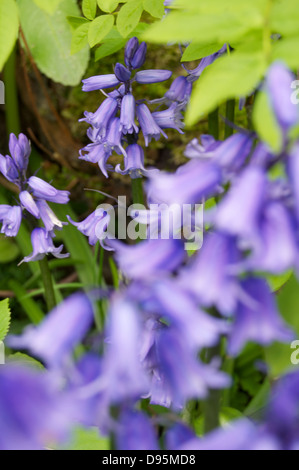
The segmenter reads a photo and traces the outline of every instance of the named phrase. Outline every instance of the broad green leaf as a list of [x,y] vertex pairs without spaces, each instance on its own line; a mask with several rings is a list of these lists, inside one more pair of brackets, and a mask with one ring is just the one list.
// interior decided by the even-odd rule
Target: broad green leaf
[[16,243],[12,240],[4,237],[4,236],[0,235],[0,264],[10,263],[11,262],[15,260],[20,254],[20,250]]
[[279,291],[287,282],[289,280],[293,273],[292,271],[287,271],[287,272],[281,275],[267,275],[267,280],[270,286],[272,291],[275,292]]
[[11,363],[16,364],[21,366],[30,367],[39,371],[43,371],[44,370],[44,366],[38,361],[31,357],[25,354],[21,353],[16,353],[8,356],[7,361],[7,363]]
[[208,56],[215,53],[221,49],[222,45],[218,44],[219,43],[215,44],[205,45],[195,43],[191,43],[186,49],[182,57],[182,62],[185,62],[197,60]]
[[11,313],[9,305],[9,301],[10,300],[7,299],[0,301],[0,341],[3,341],[7,335],[9,330],[11,318]]
[[[299,340],[299,283],[293,275],[283,288],[277,297],[280,312],[285,321],[292,327],[296,334]],[[291,344],[285,344],[275,343],[265,349],[266,361],[270,369],[270,373],[272,377],[277,377],[289,370],[296,368],[298,369],[298,365],[293,365],[291,361],[291,356],[294,351],[291,348]]]
[[287,36],[298,35],[299,27],[299,9],[297,0],[276,0],[273,5],[271,13],[271,27],[273,32],[282,34],[283,36]]
[[[298,52],[299,48],[299,37],[285,38],[278,41],[273,45],[272,50],[272,58],[271,56],[272,61],[280,60],[285,62],[287,66],[294,70],[298,71],[299,65],[299,56]],[[299,33],[299,28],[298,31]]]
[[245,415],[249,417],[254,417],[255,414],[259,412],[266,406],[271,389],[270,383],[268,379],[266,379],[256,396],[254,397],[248,406],[245,411]]
[[143,0],[143,6],[144,10],[151,14],[151,16],[155,17],[156,18],[162,18],[165,12],[164,1],[165,0]]
[[72,30],[76,30],[79,26],[81,26],[85,24],[89,24],[89,20],[83,17],[77,16],[68,16],[67,19],[68,22],[72,29]]
[[54,13],[58,6],[61,0],[34,0],[34,1],[38,7],[47,13],[51,15]]
[[192,94],[190,105],[187,111],[186,124],[191,125],[195,123],[200,118],[213,110],[226,101],[233,98],[246,96],[255,90],[267,67],[262,54],[244,54],[235,53],[220,58],[206,69],[197,83]]
[[142,12],[143,8],[142,0],[131,0],[124,5],[121,9],[118,14],[117,21],[117,27],[120,33],[123,37],[127,37],[136,27],[141,17]]
[[[251,30],[262,29],[264,19],[260,12],[253,8],[246,2],[238,2],[241,4],[239,9],[232,9],[222,8],[218,11],[190,11],[190,6],[197,2],[190,2],[184,11],[173,11],[161,22],[155,23],[145,35],[145,40],[160,43],[171,41],[180,42],[180,41],[189,42],[195,42],[202,45],[217,43],[222,44],[238,40],[246,33]],[[209,8],[209,2],[206,2],[207,8]],[[241,8],[242,4],[244,8]]]
[[255,101],[253,112],[253,123],[256,130],[261,140],[266,143],[275,154],[280,153],[283,147],[283,136],[279,125],[271,108],[268,95],[262,90],[258,95]]
[[34,4],[32,0],[17,0],[20,12],[21,24],[33,57],[39,68],[44,74],[53,80],[65,85],[74,86],[79,83],[87,67],[89,60],[89,49],[88,47],[73,55],[71,53],[72,32],[67,21],[67,16],[79,16],[80,12],[76,0],[61,0],[55,12],[50,16],[41,10]]
[[107,13],[111,13],[116,9],[120,2],[117,0],[97,0],[98,5],[101,10]]
[[89,22],[84,24],[83,24],[75,29],[73,32],[72,40],[71,45],[71,54],[75,54],[85,48],[88,43],[88,36],[90,24]]
[[97,0],[83,0],[82,7],[82,9],[84,16],[90,20],[92,20],[95,18],[96,14],[97,4]]
[[98,17],[94,20],[92,22],[90,25],[88,35],[88,39],[90,47],[94,47],[95,45],[99,43],[105,38],[112,28],[114,24],[114,19],[113,15],[103,15]]
[[0,72],[1,72],[14,47],[16,40],[18,36],[18,30],[19,26],[18,11],[16,5],[15,0],[0,0]]
[[127,40],[122,38],[119,39],[109,40],[96,49],[95,54],[95,61],[98,61],[103,58],[111,55],[117,52],[123,48],[125,47]]
[[99,433],[97,428],[78,428],[73,431],[73,436],[70,443],[66,446],[59,449],[64,450],[73,450],[78,451],[83,450],[88,451],[95,450],[102,451],[106,450],[110,450],[109,438],[105,437],[102,437]]

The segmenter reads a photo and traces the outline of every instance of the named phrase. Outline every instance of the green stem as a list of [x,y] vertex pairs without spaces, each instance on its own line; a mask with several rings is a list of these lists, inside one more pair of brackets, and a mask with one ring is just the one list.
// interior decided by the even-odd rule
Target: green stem
[[16,49],[14,49],[9,58],[5,66],[4,71],[5,93],[6,126],[8,135],[11,133],[19,134],[21,129],[19,117],[18,96],[16,78]]
[[212,135],[217,141],[219,138],[219,110],[217,107],[217,109],[209,114],[208,118],[209,130],[209,134]]
[[[203,405],[204,423],[204,432],[208,433],[216,429],[220,426],[220,410],[221,390],[210,390],[209,395]],[[219,344],[216,346],[207,350],[207,362],[210,363],[213,358],[220,356],[221,352],[221,345],[219,341]]]
[[136,204],[140,204],[144,205],[144,200],[143,183],[143,179],[141,178],[136,178],[131,180],[132,195],[133,203]]
[[[131,180],[132,195],[133,203],[135,204],[139,204],[143,206],[145,205],[144,193],[143,188],[143,179],[141,178],[136,178]],[[141,224],[136,228],[139,228],[140,237],[137,241],[145,240],[146,238],[146,226]]]
[[234,123],[235,117],[235,101],[234,99],[232,100],[227,101],[226,108],[226,117],[229,122],[228,121],[225,125],[225,139],[226,139],[233,135],[234,131],[234,130],[230,125],[230,123]]
[[47,306],[48,311],[50,312],[56,305],[56,301],[54,288],[53,281],[52,277],[47,258],[45,256],[39,263],[41,272],[42,280],[44,285],[45,293],[45,298]]

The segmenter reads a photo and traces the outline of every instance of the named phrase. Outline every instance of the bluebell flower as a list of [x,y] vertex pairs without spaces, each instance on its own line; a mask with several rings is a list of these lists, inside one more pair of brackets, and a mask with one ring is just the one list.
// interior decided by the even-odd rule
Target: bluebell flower
[[222,55],[226,53],[227,51],[227,47],[228,47],[225,43],[224,46],[218,51],[217,52],[203,58],[202,58],[200,63],[196,68],[192,70],[186,69],[189,74],[188,80],[191,82],[198,80],[198,78],[202,75],[203,71],[217,59]]
[[183,134],[182,129],[184,125],[182,121],[183,117],[182,112],[182,107],[176,103],[173,103],[167,110],[154,112],[152,115],[158,126],[163,129],[176,129],[179,133]]
[[294,80],[294,76],[286,67],[282,62],[275,62],[269,69],[266,79],[266,89],[268,93],[270,101],[277,119],[283,130],[287,132],[290,128],[299,123],[299,106],[292,103],[291,96],[293,91],[291,85]]
[[120,83],[121,82],[127,82],[130,80],[131,76],[131,71],[126,68],[126,67],[119,63],[117,63],[114,70],[116,76]]
[[28,166],[30,154],[31,154],[31,147],[30,143],[28,139],[24,134],[20,134],[17,138],[14,134],[10,134],[9,147],[10,153],[15,164],[19,171],[22,172],[26,171]]
[[28,191],[22,191],[19,195],[20,201],[23,207],[36,218],[39,219],[40,215],[38,207],[36,202],[32,196]]
[[101,137],[105,137],[109,123],[110,119],[116,116],[118,108],[118,103],[116,99],[108,97],[101,105],[95,113],[84,112],[85,117],[79,121],[85,121],[92,126],[98,130],[97,134]]
[[136,82],[140,84],[153,84],[166,81],[171,78],[172,74],[172,72],[165,70],[143,70],[145,71],[140,71],[136,73],[135,78]]
[[125,134],[129,134],[138,133],[138,128],[135,123],[135,100],[132,94],[128,94],[123,97],[121,105],[120,126],[120,130]]
[[82,81],[83,83],[83,88],[82,88],[84,92],[88,92],[102,89],[111,88],[112,88],[120,84],[119,80],[117,78],[114,74],[106,74],[108,75],[104,75],[94,76],[89,78]]
[[196,438],[196,436],[192,430],[184,423],[177,422],[172,428],[168,430],[165,437],[166,445],[166,450],[176,450],[183,445]]
[[103,247],[103,242],[107,235],[107,231],[110,221],[110,215],[106,211],[101,208],[99,208],[91,214],[84,220],[78,223],[74,222],[68,215],[68,220],[75,226],[77,227],[79,231],[89,238],[89,244],[93,246],[99,241]]
[[45,319],[39,326],[35,327],[29,326],[21,337],[13,336],[8,336],[8,342],[10,347],[20,349],[27,349],[35,356],[43,360],[48,366],[56,368],[61,366],[66,358],[70,357],[74,349],[85,337],[92,325],[94,318],[93,309],[91,303],[84,293],[78,293],[73,295],[56,307]]
[[216,141],[214,137],[209,135],[201,135],[201,144],[196,138],[191,141],[187,146],[185,150],[184,155],[188,158],[197,158],[205,160],[214,157],[216,149],[222,144],[220,141]]
[[167,407],[171,407],[178,410],[183,408],[186,402],[193,398],[206,398],[209,388],[217,389],[227,387],[230,383],[228,376],[210,365],[204,365],[199,362],[195,353],[189,349],[184,337],[183,339],[179,331],[162,325],[159,329],[156,329],[154,342],[148,353],[149,357],[145,358],[147,366],[152,373],[150,395],[151,399],[151,403]]
[[265,172],[260,167],[247,167],[236,180],[228,193],[224,198],[220,204],[216,214],[216,225],[220,230],[232,235],[237,235],[244,238],[248,242],[248,247],[255,242],[258,235],[259,222],[260,218],[266,198],[267,180]]
[[242,299],[238,304],[235,314],[235,321],[229,337],[229,344],[228,348],[229,354],[234,356],[241,352],[247,342],[252,341],[264,345],[269,345],[275,341],[284,342],[290,342],[294,338],[294,334],[284,323],[279,314],[274,298],[266,281],[262,279],[249,278],[243,281],[241,285],[245,294]]
[[[46,373],[39,373],[30,368],[22,368],[18,366],[7,365],[0,368],[0,450],[43,450],[51,445],[66,441],[74,425],[78,422],[79,414],[77,406],[71,395],[65,393],[57,387],[57,383]],[[52,341],[57,335],[59,327],[53,334]],[[52,344],[48,347],[52,348]]]
[[298,265],[298,246],[295,227],[287,208],[281,203],[273,201],[267,204],[264,208],[259,227],[259,237],[254,244],[252,252],[245,263],[246,270],[267,271],[275,274],[279,274]]
[[148,379],[144,370],[142,367],[139,353],[140,349],[140,341],[142,330],[142,324],[139,313],[134,304],[127,300],[120,294],[117,294],[111,300],[109,312],[107,329],[106,333],[107,337],[107,345],[103,361],[103,375],[106,386],[105,391],[111,404],[115,404],[120,403],[126,400],[135,400],[148,391]]
[[159,127],[148,107],[144,104],[137,105],[137,116],[142,132],[144,136],[146,146],[148,146],[153,137],[156,141],[160,139],[161,134],[166,138],[168,137],[163,130]]
[[241,257],[235,238],[217,232],[213,232],[206,235],[202,249],[198,252],[191,262],[180,274],[180,282],[182,286],[196,298],[200,305],[209,308],[215,306],[223,315],[231,315],[235,310],[240,293],[239,282],[237,278],[235,266],[240,263]]
[[176,173],[172,174],[164,172],[160,172],[151,176],[147,188],[148,197],[153,201],[158,203],[163,202],[170,204],[178,203],[179,204],[196,204],[201,202],[203,198],[207,198],[213,194],[217,193],[222,181],[222,176],[220,166],[210,161],[201,161],[193,160],[179,168]]
[[68,191],[64,191],[58,190],[48,183],[41,179],[35,176],[31,176],[28,181],[28,184],[32,191],[33,196],[39,199],[43,199],[50,202],[61,204],[68,204],[69,200],[70,193]]
[[16,206],[0,205],[0,220],[2,224],[1,233],[6,235],[8,237],[16,237],[19,231],[22,219],[22,211],[20,207]]
[[229,450],[279,450],[279,444],[276,439],[259,429],[252,422],[247,419],[241,419],[230,426],[218,429],[210,433],[202,439],[197,438],[191,439],[179,446],[178,450],[183,451],[185,450],[200,451],[218,450],[216,451]]
[[144,64],[146,59],[147,48],[147,44],[144,42],[142,42],[137,49],[131,61],[131,66],[133,69],[137,69],[141,68]]
[[40,217],[43,222],[44,225],[47,232],[51,233],[52,237],[55,230],[62,230],[63,226],[67,225],[67,223],[59,220],[56,215],[53,211],[49,206],[46,201],[42,200],[37,200],[36,203],[39,213]]
[[142,177],[141,175],[148,176],[159,171],[155,169],[148,169],[150,170],[145,169],[144,164],[144,152],[141,146],[137,144],[133,144],[128,146],[126,150],[126,154],[124,157],[124,170],[122,170],[120,164],[116,165],[115,169],[116,173],[122,174],[123,175],[130,174],[131,178],[134,179]]
[[165,96],[166,102],[176,102],[180,103],[185,102],[187,103],[191,95],[192,88],[192,84],[188,81],[187,77],[181,76],[175,79],[172,84],[170,88],[166,93]]
[[133,68],[131,62],[139,46],[139,42],[137,38],[136,37],[132,37],[127,43],[125,49],[125,53],[124,57],[125,63],[129,68]]
[[152,423],[148,416],[144,413],[139,411],[125,409],[121,413],[119,419],[116,435],[116,444],[117,450],[125,450],[129,451],[144,450],[159,450],[157,436]]
[[55,257],[60,259],[69,257],[69,254],[63,254],[61,253],[64,247],[63,245],[56,248],[53,242],[53,235],[43,228],[35,228],[32,232],[31,236],[32,248],[33,246],[33,251],[31,255],[25,257],[20,264],[24,262],[29,262],[42,260],[46,255],[51,254]]
[[[168,240],[147,240],[142,242],[135,246],[126,245],[117,240],[111,241],[110,244],[114,248],[116,253],[115,256],[121,270],[125,275],[132,279],[148,279],[162,276],[177,269],[185,258],[184,245],[181,240],[176,240],[170,239]],[[141,259],[146,260],[146,263],[140,263]]]

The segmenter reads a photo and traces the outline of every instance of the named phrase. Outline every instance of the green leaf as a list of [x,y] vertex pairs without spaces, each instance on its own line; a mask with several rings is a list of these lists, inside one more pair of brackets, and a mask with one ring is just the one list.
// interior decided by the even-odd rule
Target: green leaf
[[88,36],[90,24],[89,22],[84,24],[83,24],[77,28],[76,29],[73,33],[71,45],[71,54],[75,54],[85,48],[88,43]]
[[1,234],[0,239],[0,264],[4,264],[9,263],[15,260],[20,254],[20,250],[16,243],[12,240],[4,237]]
[[68,16],[67,19],[68,22],[72,29],[72,30],[76,30],[79,26],[81,26],[85,24],[89,24],[89,20],[83,17],[73,16]]
[[144,10],[151,14],[151,16],[155,17],[156,18],[161,18],[164,16],[165,10],[164,4],[164,0],[143,0],[143,6]]
[[200,118],[213,110],[218,106],[230,99],[243,97],[253,92],[261,79],[267,67],[262,54],[239,54],[238,52],[220,58],[211,65],[207,67],[196,85],[193,93],[191,97],[191,102],[187,111],[186,122],[187,125],[192,125]]
[[61,0],[34,0],[35,4],[41,9],[47,13],[51,15],[54,13],[58,6]]
[[118,6],[120,2],[117,0],[97,0],[98,5],[101,10],[107,13],[112,13]]
[[291,271],[287,271],[287,272],[281,275],[273,275],[267,274],[267,280],[273,292],[277,292],[279,290],[285,285],[292,275],[294,273]]
[[97,1],[95,0],[83,0],[82,7],[82,9],[84,16],[90,20],[92,20],[96,17]]
[[184,62],[192,61],[200,59],[215,53],[221,49],[222,45],[221,45],[217,43],[216,44],[204,45],[195,43],[191,43],[186,49],[182,57],[181,61]]
[[273,109],[271,109],[269,98],[267,94],[263,91],[261,91],[256,98],[253,111],[253,120],[254,126],[261,140],[267,144],[275,154],[280,153],[284,145],[282,132],[274,114]]
[[1,72],[14,47],[18,34],[19,22],[18,15],[18,11],[14,0],[1,0],[0,3],[0,72]]
[[109,438],[104,437],[100,436],[97,428],[78,428],[73,431],[73,437],[69,445],[59,449],[62,450],[73,450],[77,451],[84,450],[88,451],[93,450],[100,450],[98,451],[110,450]]
[[[292,327],[299,338],[299,285],[295,276],[292,276],[291,278],[282,289],[277,298],[280,312],[285,321]],[[272,377],[277,377],[289,370],[296,368],[298,370],[298,366],[292,364],[291,360],[291,356],[293,352],[289,344],[284,344],[276,343],[264,349],[267,363],[270,369],[270,373]]]
[[[66,247],[72,258],[77,259],[80,254],[80,259],[84,260],[85,262],[77,266],[77,271],[81,282],[85,285],[87,289],[94,284],[95,272],[95,265],[93,255],[90,247],[85,236],[80,233],[73,225],[69,224],[62,229],[61,236]],[[76,215],[73,211],[70,205],[56,205],[55,212],[60,220],[66,220],[68,214],[73,220],[76,220]]]
[[38,361],[31,357],[25,354],[21,353],[17,352],[19,353],[12,354],[7,357],[7,363],[11,363],[26,367],[30,367],[39,371],[43,371],[44,370],[44,366]]
[[9,330],[11,318],[11,313],[9,305],[9,301],[10,300],[7,299],[0,301],[0,341],[3,341],[7,335]]
[[27,297],[27,292],[21,284],[15,280],[11,280],[9,283],[9,286],[13,291],[20,305],[32,323],[37,325],[42,321],[44,317],[43,313],[36,302],[30,298]]
[[90,47],[94,47],[95,45],[99,43],[105,38],[112,28],[114,24],[114,19],[113,15],[102,15],[95,19],[90,25],[88,35],[88,39]]
[[287,66],[294,70],[298,70],[299,66],[299,56],[298,52],[299,48],[299,37],[288,38],[282,39],[278,41],[273,45],[272,50],[272,58],[271,56],[272,61],[280,60],[285,62]]
[[21,24],[30,49],[34,59],[40,70],[47,76],[53,80],[65,85],[74,86],[79,83],[86,70],[89,60],[89,49],[88,47],[75,54],[71,54],[72,33],[67,20],[67,16],[79,16],[80,12],[76,0],[61,0],[54,14],[50,16],[41,10],[30,0],[17,0],[20,12]]
[[251,30],[262,29],[265,20],[259,6],[256,2],[237,2],[233,1],[213,2],[188,2],[182,11],[174,11],[169,14],[163,22],[159,22],[154,24],[145,36],[145,40],[160,43],[171,41],[180,42],[193,42],[204,44],[209,44],[218,43],[223,44],[238,40],[246,33]]
[[111,40],[110,40],[101,45],[100,47],[96,49],[95,54],[95,61],[98,61],[103,58],[111,55],[117,52],[123,48],[126,44],[127,40],[122,38],[119,39]]
[[276,0],[273,6],[271,13],[271,27],[273,32],[282,34],[283,36],[298,35],[299,27],[299,15],[298,0]]
[[143,11],[142,0],[131,0],[123,6],[119,12],[117,19],[117,27],[120,33],[123,37],[127,37],[136,27],[141,17],[142,11]]

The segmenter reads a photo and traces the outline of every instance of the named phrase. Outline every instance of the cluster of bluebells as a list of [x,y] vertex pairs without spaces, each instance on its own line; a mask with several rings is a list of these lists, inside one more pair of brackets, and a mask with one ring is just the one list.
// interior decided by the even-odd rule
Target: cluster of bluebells
[[[72,354],[77,345],[83,341],[92,327],[94,314],[91,301],[83,294],[75,294],[52,312],[40,326],[27,329],[21,337],[10,336],[9,346],[27,350],[47,366],[49,374],[26,373],[21,369],[8,367],[0,370],[0,396],[6,419],[5,427],[0,434],[0,448],[42,448],[45,444],[64,439],[75,422],[100,428],[102,434],[113,435],[117,449],[134,450],[140,449],[157,450],[162,445],[171,450],[229,448],[242,449],[298,449],[299,435],[297,412],[299,402],[297,373],[286,376],[276,389],[262,425],[241,421],[226,430],[220,430],[200,440],[181,420],[180,414],[190,400],[206,399],[211,391],[231,386],[230,378],[221,369],[221,359],[216,357],[212,362],[203,361],[206,350],[217,345],[224,336],[227,340],[229,356],[237,356],[249,341],[266,346],[274,341],[289,342],[294,335],[279,315],[274,295],[261,272],[279,274],[293,268],[298,272],[299,234],[299,144],[291,139],[291,131],[299,122],[298,109],[284,97],[290,95],[292,75],[282,64],[276,63],[269,70],[264,87],[283,136],[281,153],[275,154],[251,132],[239,132],[222,143],[207,135],[187,145],[186,156],[190,160],[173,174],[162,172],[147,172],[148,179],[146,187],[148,201],[167,204],[196,204],[215,196],[220,202],[205,215],[209,228],[203,248],[192,256],[187,256],[183,241],[176,238],[177,223],[169,239],[150,239],[132,246],[115,240],[108,242],[125,281],[116,292],[108,292],[109,304],[104,337],[91,341],[90,350],[75,361]],[[134,120],[136,115],[147,144],[161,135],[171,122],[180,130],[174,114],[183,110],[194,76],[199,76],[203,66],[179,79],[163,100],[169,108],[151,113],[144,102],[135,101],[131,90],[132,83],[155,83],[170,76],[166,71],[139,71],[132,79],[132,72],[143,65],[146,46],[133,39],[126,45],[125,66],[117,64],[114,75],[94,77],[84,82],[85,91],[115,87],[95,114],[86,114],[85,120],[92,126],[88,133],[93,141],[80,156],[99,165],[105,174],[109,168],[106,162],[114,149],[125,156],[125,171],[116,166],[116,171],[137,176],[143,171],[143,153],[137,142],[139,128]],[[93,246],[107,226],[106,212],[98,210],[78,226]],[[171,412],[161,415],[151,415],[151,405],[160,405]],[[40,183],[38,191],[28,192],[36,205],[44,192]],[[19,389],[26,391],[26,406],[19,407]],[[224,52],[225,48],[206,60],[206,66]],[[278,166],[284,168],[278,178],[274,172]],[[147,220],[148,213],[142,213],[139,222]],[[143,412],[137,405],[141,399],[144,403]],[[162,437],[157,434],[161,426],[165,431]]]
[[[31,238],[34,253],[24,258],[24,262],[36,261],[43,259],[45,255],[51,254],[58,258],[62,258],[69,255],[62,254],[63,246],[56,248],[53,242],[55,235],[55,230],[62,230],[64,223],[59,220],[47,202],[62,204],[66,204],[69,200],[69,192],[57,190],[53,186],[36,176],[26,177],[27,173],[31,149],[30,142],[24,134],[20,134],[18,138],[12,133],[9,142],[10,155],[4,156],[0,154],[0,171],[7,180],[17,186],[19,193],[17,204],[12,206],[8,205],[0,205],[0,221],[2,224],[1,233],[8,237],[17,237],[21,224],[23,218],[27,218],[33,227]],[[38,226],[40,220],[44,227]]]
[[153,139],[157,140],[162,136],[167,137],[163,129],[174,128],[180,132],[183,125],[181,111],[183,109],[185,97],[188,93],[187,86],[176,88],[175,92],[171,91],[171,103],[166,110],[151,112],[144,99],[138,101],[133,94],[133,84],[154,84],[169,80],[172,73],[166,70],[138,70],[144,65],[147,49],[146,43],[139,44],[138,39],[134,37],[128,41],[125,52],[125,65],[117,63],[114,70],[114,74],[96,76],[83,80],[83,92],[113,88],[115,90],[107,94],[106,98],[95,113],[85,112],[85,117],[81,120],[86,122],[91,126],[86,133],[92,142],[80,151],[80,158],[89,162],[98,164],[103,174],[108,178],[108,171],[114,168],[106,162],[114,151],[124,157],[124,168],[119,164],[115,167],[115,171],[120,174],[130,174],[132,178],[138,178],[151,172],[144,167],[144,150],[138,143],[140,130],[144,137],[146,147]]

